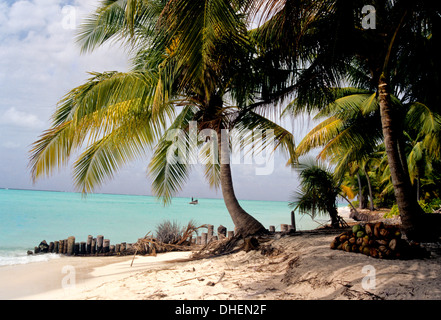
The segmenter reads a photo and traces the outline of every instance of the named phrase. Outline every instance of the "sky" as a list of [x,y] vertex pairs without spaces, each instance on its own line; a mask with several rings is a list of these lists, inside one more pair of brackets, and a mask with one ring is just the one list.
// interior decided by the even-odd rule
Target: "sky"
[[[92,0],[59,1],[55,0],[32,0],[10,1],[0,0],[0,188],[32,189],[62,191],[78,191],[74,188],[71,166],[59,169],[51,177],[32,182],[28,165],[30,145],[50,126],[50,118],[55,110],[57,103],[68,91],[84,82],[89,76],[88,72],[123,71],[129,69],[129,56],[117,45],[106,45],[92,53],[81,54],[79,48],[75,43],[76,28],[87,15],[93,13],[98,1]],[[274,158],[274,168],[269,174],[261,175],[256,174],[256,165],[240,163],[232,166],[233,181],[237,197],[241,199],[287,201],[298,185],[297,173],[285,166],[286,160],[282,155],[276,154]],[[113,179],[94,192],[102,193],[152,195],[151,182],[145,172],[149,161],[148,155],[145,159],[130,164],[122,168]],[[184,190],[176,196],[202,198],[221,198],[221,191],[210,189],[204,178],[202,169],[197,165],[192,172]],[[287,121],[285,124],[292,128],[297,142],[304,136],[309,124],[302,125]]]

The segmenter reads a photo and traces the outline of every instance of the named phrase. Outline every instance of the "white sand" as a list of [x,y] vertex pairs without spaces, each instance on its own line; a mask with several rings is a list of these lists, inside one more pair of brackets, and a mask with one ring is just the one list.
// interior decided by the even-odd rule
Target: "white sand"
[[[191,300],[252,300],[325,299],[329,300],[352,299],[360,300],[383,299],[399,300],[406,299],[441,299],[441,279],[439,272],[441,265],[441,254],[439,249],[434,249],[430,258],[422,260],[380,260],[360,254],[330,249],[330,244],[335,234],[324,231],[292,235],[270,240],[262,245],[270,245],[274,250],[272,255],[263,255],[260,249],[248,252],[242,251],[229,255],[197,260],[188,260],[192,252],[175,252],[160,254],[155,257],[136,257],[131,268],[132,257],[96,257],[86,258],[76,257],[64,258],[21,266],[0,268],[1,299],[10,299],[126,300],[156,299]],[[75,288],[62,286],[69,274],[60,272],[67,265],[72,265],[76,273]]]
[[441,257],[435,254],[431,259],[417,260],[381,260],[354,253],[330,250],[329,245],[335,235],[313,233],[294,236],[288,236],[268,242],[277,251],[271,256],[265,256],[258,250],[247,252],[241,251],[234,254],[207,259],[179,262],[175,259],[187,258],[190,253],[186,252],[167,253],[156,257],[137,257],[132,268],[130,259],[97,267],[74,289],[58,289],[22,297],[18,299],[77,299],[81,300],[96,299],[100,300],[149,299],[231,300],[252,299],[274,300],[295,299],[358,299],[441,299],[441,278],[439,274],[441,263]]

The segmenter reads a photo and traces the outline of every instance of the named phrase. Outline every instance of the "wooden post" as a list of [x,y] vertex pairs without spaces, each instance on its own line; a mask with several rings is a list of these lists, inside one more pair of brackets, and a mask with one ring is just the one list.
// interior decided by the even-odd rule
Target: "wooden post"
[[206,245],[207,243],[208,233],[202,233],[201,236],[201,243],[202,245]]
[[77,255],[79,254],[80,250],[80,243],[76,242],[74,246],[74,254]]
[[87,241],[86,243],[87,245],[86,250],[87,254],[91,254],[92,252],[92,245],[93,237],[92,235],[88,235]]
[[115,253],[115,245],[110,245],[110,253]]
[[48,251],[49,253],[53,253],[54,251],[54,242],[50,242],[49,245]]
[[283,232],[287,232],[288,230],[288,224],[281,224],[281,231]]
[[67,240],[67,255],[72,255],[74,254],[75,246],[75,237],[73,236],[69,236]]
[[79,250],[80,254],[85,254],[87,253],[86,248],[86,242],[80,242],[80,248]]
[[219,239],[222,239],[226,237],[227,235],[227,228],[222,225],[220,225],[217,230],[218,235]]
[[91,250],[91,254],[96,254],[97,250],[97,239],[95,238],[92,239]]
[[115,251],[116,253],[120,253],[121,244],[116,244],[115,247]]
[[228,238],[233,238],[234,236],[234,231],[228,231],[227,234]]
[[196,243],[197,245],[201,245],[202,243],[202,237],[201,236],[197,236]]
[[98,235],[97,238],[97,253],[102,253],[103,249],[103,245],[104,237],[103,235]]
[[269,225],[269,231],[271,232],[275,232],[275,226],[271,225],[270,227]]
[[54,253],[59,253],[59,241],[55,241],[54,244]]
[[291,221],[292,229],[295,233],[296,229],[295,214],[295,212],[293,211],[291,211]]
[[126,251],[126,242],[122,242],[121,245],[120,250],[122,253],[125,249]]
[[214,234],[214,225],[208,225],[207,239],[207,243],[209,243]]
[[103,253],[108,253],[110,250],[110,240],[108,239],[104,239],[103,242]]
[[64,239],[64,254],[68,254],[68,239]]

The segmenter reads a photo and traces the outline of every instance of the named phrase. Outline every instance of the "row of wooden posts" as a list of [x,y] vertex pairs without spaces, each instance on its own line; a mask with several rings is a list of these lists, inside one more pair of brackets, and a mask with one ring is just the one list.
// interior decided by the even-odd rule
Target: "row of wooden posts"
[[[85,242],[76,242],[75,236],[71,236],[66,239],[52,242],[48,244],[44,239],[39,246],[35,247],[34,252],[28,250],[28,254],[37,253],[54,253],[70,255],[100,255],[127,254],[134,253],[136,244],[123,242],[119,244],[111,245],[109,239],[104,239],[104,235],[99,235],[95,238],[90,234]],[[207,225],[208,231],[200,234],[202,235],[190,239],[189,244],[204,245],[214,240],[220,240],[226,238],[232,238],[234,235],[234,231],[227,231],[226,227],[220,225],[217,230],[218,236],[214,235],[214,225]],[[293,213],[291,218],[292,224],[280,224],[280,232],[292,232],[296,230]],[[269,231],[273,233],[276,232],[275,226],[269,226]]]

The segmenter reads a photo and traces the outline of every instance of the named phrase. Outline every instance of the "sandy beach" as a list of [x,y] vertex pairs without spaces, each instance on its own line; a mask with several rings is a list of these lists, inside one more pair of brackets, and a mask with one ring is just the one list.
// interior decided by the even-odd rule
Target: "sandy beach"
[[257,250],[243,251],[216,257],[192,260],[192,252],[172,252],[150,256],[136,256],[131,267],[133,256],[119,257],[63,257],[46,262],[0,268],[1,299],[35,300],[232,300],[409,300],[426,300],[441,299],[441,278],[439,274],[441,259],[439,247],[432,248],[430,258],[409,260],[389,260],[377,259],[360,254],[330,250],[330,243],[339,231],[315,230],[270,238]]

